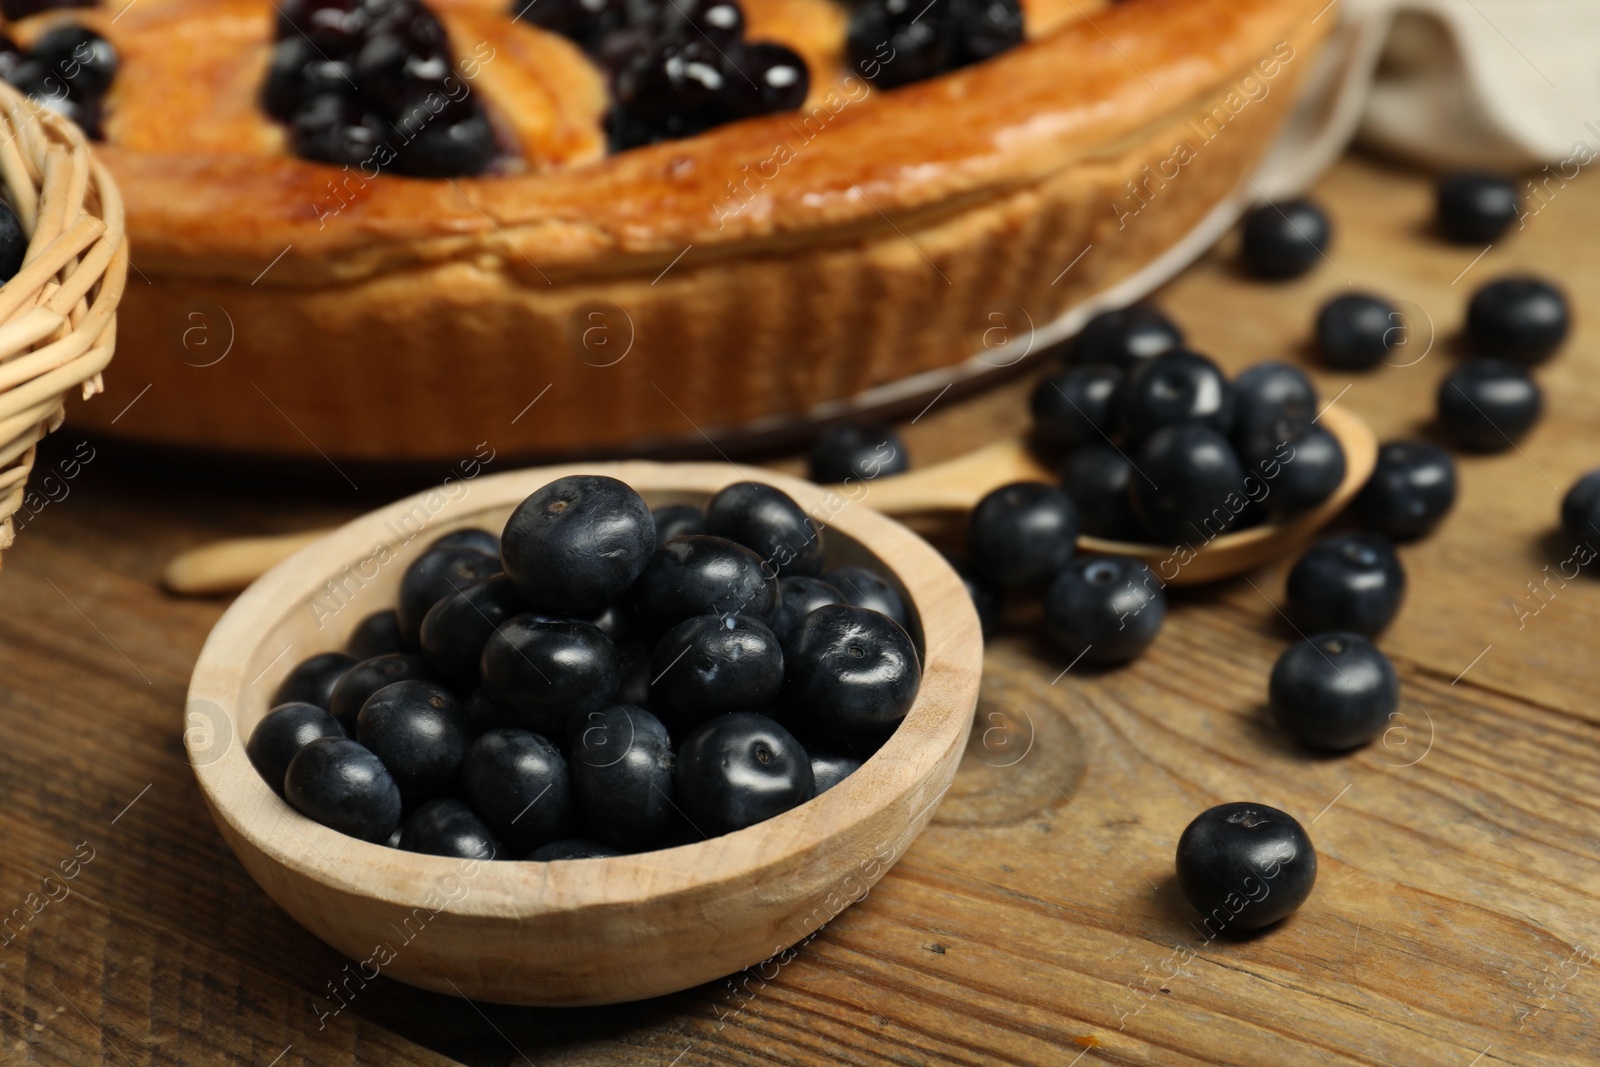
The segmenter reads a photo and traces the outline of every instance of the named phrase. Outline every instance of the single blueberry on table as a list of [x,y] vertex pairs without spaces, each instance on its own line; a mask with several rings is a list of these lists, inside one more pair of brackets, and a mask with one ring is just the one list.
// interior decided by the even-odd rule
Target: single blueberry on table
[[372,695],[389,684],[407,680],[434,680],[434,672],[421,657],[408,653],[391,653],[364,660],[354,665],[339,679],[330,696],[328,709],[345,729],[347,733],[354,734],[358,715],[362,707]]
[[289,703],[308,703],[326,709],[331,709],[333,693],[338,683],[357,662],[354,657],[336,652],[315,654],[298,664],[275,690],[272,699],[273,706]]
[[814,781],[808,752],[781,724],[761,714],[741,712],[711,718],[684,739],[677,755],[674,777],[675,794],[687,818],[701,832],[710,837],[733,832],[777,816],[813,797]]
[[781,640],[787,636],[804,617],[817,608],[825,605],[846,603],[844,596],[837,588],[820,578],[799,576],[779,579],[780,611],[771,631]]
[[403,803],[398,786],[377,756],[353,740],[341,737],[325,737],[306,744],[292,759],[285,774],[284,796],[297,811],[320,823],[349,836],[376,843],[385,842],[400,824]]
[[1577,545],[1600,545],[1600,468],[1586,473],[1577,480],[1563,498],[1560,511],[1562,527],[1567,538]]
[[447,596],[501,571],[499,557],[487,555],[473,548],[455,545],[428,550],[407,567],[400,584],[396,612],[402,639],[407,649],[420,648],[420,632],[423,619],[435,603]]
[[537,848],[525,858],[530,862],[549,862],[611,858],[623,855],[620,850],[601,843],[582,839],[562,839]]
[[1500,359],[1473,359],[1441,381],[1437,397],[1440,428],[1457,446],[1468,451],[1489,453],[1509,450],[1536,424],[1543,411],[1542,391],[1523,366]]
[[1219,367],[1207,357],[1185,350],[1175,350],[1146,361],[1130,374],[1121,391],[1118,416],[1120,430],[1129,442],[1137,444],[1162,427],[1187,423],[1202,424],[1224,435],[1232,428],[1234,406],[1232,387]]
[[569,718],[610,705],[620,683],[620,665],[614,644],[592,623],[529,614],[511,619],[496,629],[484,646],[481,663],[482,682],[504,723],[553,737],[563,737]]
[[1167,316],[1153,306],[1142,304],[1101,312],[1092,317],[1071,341],[1066,360],[1072,364],[1109,364],[1128,372],[1144,361],[1185,346],[1184,334]]
[[1335,297],[1324,304],[1317,317],[1315,331],[1318,350],[1324,363],[1329,367],[1346,370],[1368,370],[1383,362],[1405,337],[1402,319],[1394,305],[1374,295],[1363,293],[1348,293]]
[[574,719],[569,725],[567,740],[573,789],[588,832],[593,838],[632,852],[661,846],[675,820],[673,776],[676,759],[670,737],[661,720],[642,707],[618,705]]
[[529,496],[515,509],[501,536],[501,552],[506,572],[531,606],[537,610],[585,614],[599,611],[621,598],[644,570],[656,546],[655,522],[648,506],[631,487],[614,478],[595,475],[572,475],[552,481]]
[[1323,259],[1332,238],[1332,227],[1326,213],[1312,200],[1302,198],[1262,204],[1250,210],[1243,219],[1241,255],[1247,274],[1263,280],[1285,280],[1303,275]]
[[907,453],[903,443],[892,427],[879,423],[848,422],[833,425],[823,430],[811,447],[809,454],[809,479],[820,484],[836,484],[848,481],[865,481],[901,473],[908,469]]
[[380,758],[393,777],[408,805],[443,795],[454,788],[457,775],[470,740],[470,728],[458,701],[447,689],[430,681],[410,680],[390,684],[374,693],[364,704],[357,719],[356,740]]
[[406,650],[396,611],[390,609],[373,613],[365,617],[352,632],[346,644],[346,651],[358,661]]
[[1455,462],[1448,451],[1430,443],[1417,441],[1388,442],[1380,447],[1373,473],[1352,504],[1352,512],[1362,524],[1395,540],[1413,540],[1429,534],[1453,507],[1458,492]]
[[848,606],[827,606],[810,613],[784,643],[785,678],[782,694],[785,720],[808,735],[866,739],[878,737],[895,728],[911,707],[920,684],[921,668],[914,644],[904,629],[880,612]]
[[1057,575],[1047,591],[1045,601],[1046,630],[1074,664],[1080,661],[1089,666],[1112,666],[1127,663],[1140,655],[1157,636],[1164,621],[1166,609],[1163,585],[1146,564],[1131,558],[1090,554],[1076,558]]
[[1144,532],[1130,502],[1130,482],[1136,475],[1132,462],[1118,447],[1105,441],[1087,443],[1070,452],[1060,468],[1061,487],[1076,507],[1082,534],[1097,538],[1136,543],[1144,538]]
[[1260,929],[1283,919],[1300,907],[1310,895],[1316,879],[1317,857],[1311,841],[1299,822],[1280,810],[1263,804],[1236,802],[1212,807],[1195,818],[1180,836],[1176,853],[1177,878],[1184,895],[1202,916],[1207,936]]
[[1390,541],[1378,534],[1362,532],[1330,535],[1317,540],[1294,565],[1287,578],[1287,615],[1304,635],[1347,631],[1374,638],[1391,623],[1403,602],[1407,577]]
[[760,621],[737,615],[703,616],[686,619],[663,636],[654,649],[649,706],[679,735],[717,713],[760,710],[774,704],[784,683],[784,657],[775,633]]
[[289,764],[304,746],[322,737],[344,737],[345,733],[336,720],[323,708],[310,703],[293,702],[278,705],[268,712],[252,731],[246,749],[250,761],[261,776],[276,793],[283,794],[285,775]]
[[1270,702],[1277,724],[1294,739],[1311,748],[1334,751],[1348,750],[1368,743],[1384,732],[1399,704],[1399,679],[1389,659],[1367,638],[1353,633],[1325,633],[1297,642],[1282,653],[1272,669],[1269,688]]
[[779,607],[777,577],[756,552],[724,538],[707,535],[687,535],[668,542],[656,550],[632,591],[632,601],[644,631],[659,635],[687,617],[706,614],[742,614],[770,624],[776,621]]
[[1119,398],[1125,375],[1121,369],[1109,364],[1076,364],[1041,380],[1033,390],[1030,400],[1034,439],[1044,448],[1071,449],[1089,442],[1099,442],[1110,438],[1117,430]]
[[1488,283],[1475,292],[1469,303],[1465,333],[1468,346],[1477,355],[1506,359],[1525,364],[1539,363],[1552,355],[1566,339],[1571,327],[1571,315],[1566,297],[1560,288],[1542,279],[1530,276],[1511,276]]
[[910,613],[900,592],[876,571],[866,567],[851,565],[836,568],[825,573],[822,579],[837,590],[843,598],[842,602],[855,607],[881,612],[910,632]]
[[780,489],[757,482],[742,482],[728,486],[713,495],[706,507],[705,524],[707,534],[727,539],[748,548],[760,556],[768,572],[782,577],[819,574],[823,564],[824,547],[822,534],[814,522],[796,502]]
[[544,736],[520,729],[502,728],[483,733],[468,749],[461,767],[461,793],[498,838],[517,856],[570,834],[576,818],[572,776],[567,762],[558,748]]
[[444,797],[424,803],[406,819],[401,831],[398,847],[406,851],[457,858],[487,860],[512,858],[511,854],[495,838],[489,828],[465,802],[455,797]]
[[1457,171],[1442,175],[1436,187],[1436,227],[1441,236],[1454,243],[1473,244],[1494,241],[1504,234],[1520,214],[1520,198],[1515,180],[1508,176],[1478,171]]
[[978,573],[1004,590],[1042,587],[1073,556],[1079,531],[1077,510],[1070,498],[1058,488],[1039,482],[1017,482],[997,488],[984,497],[971,512],[968,530],[969,562]]
[[1231,445],[1219,432],[1199,423],[1185,423],[1156,430],[1133,457],[1135,476],[1130,482],[1133,509],[1149,536],[1161,543],[1206,543],[1235,525],[1249,498],[1245,494],[1245,471]]
[[813,777],[815,795],[820,795],[839,783],[862,766],[862,760],[846,754],[825,750],[812,749],[809,754]]
[[657,547],[682,535],[705,533],[704,524],[705,518],[703,509],[693,505],[679,504],[681,505],[667,505],[653,509],[652,515],[655,523],[657,543]]
[[423,656],[443,677],[464,690],[471,689],[479,681],[482,652],[490,637],[501,624],[527,611],[528,607],[510,578],[503,574],[495,574],[445,596],[436,602],[424,617],[420,632],[420,643]]

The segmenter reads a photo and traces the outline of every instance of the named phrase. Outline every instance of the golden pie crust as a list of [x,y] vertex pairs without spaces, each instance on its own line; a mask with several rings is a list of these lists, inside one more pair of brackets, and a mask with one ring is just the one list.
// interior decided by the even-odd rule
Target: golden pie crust
[[1319,0],[1039,0],[1027,5],[1030,41],[995,60],[893,91],[879,91],[843,66],[844,10],[831,0],[746,0],[751,39],[782,39],[808,57],[814,81],[805,109],[720,127],[697,137],[606,156],[600,128],[605,100],[602,78],[575,48],[478,0],[433,0],[473,85],[517,151],[495,175],[435,181],[343,170],[286,155],[282,131],[256,105],[270,46],[267,0],[141,0],[114,21],[106,11],[40,16],[15,28],[24,43],[54,21],[88,21],[117,45],[123,65],[109,97],[103,157],[124,192],[135,271],[124,299],[109,399],[75,411],[79,424],[149,441],[251,452],[373,459],[470,457],[480,441],[511,455],[612,451],[766,426],[919,374],[962,364],[1004,330],[1043,324],[1150,263],[1237,188],[1280,124],[1328,26]]

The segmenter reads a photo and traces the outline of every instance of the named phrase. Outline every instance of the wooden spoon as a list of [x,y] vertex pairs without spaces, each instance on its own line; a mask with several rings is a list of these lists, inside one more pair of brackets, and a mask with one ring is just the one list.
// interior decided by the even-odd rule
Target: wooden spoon
[[[1331,405],[1318,418],[1340,442],[1346,458],[1346,477],[1331,496],[1315,508],[1285,522],[1262,525],[1204,541],[1198,531],[1195,542],[1177,545],[1138,544],[1084,536],[1077,541],[1080,551],[1128,556],[1143,560],[1165,583],[1179,585],[1200,584],[1236,575],[1293,552],[1338,514],[1368,480],[1376,461],[1377,439],[1359,415]],[[865,494],[859,486],[833,488],[890,516],[967,511],[991,490],[1015,481],[1056,481],[1056,474],[1037,460],[1021,437],[1001,440],[949,461],[865,483]],[[330,531],[319,530],[286,535],[223,540],[189,550],[172,559],[162,579],[170,591],[188,596],[238,592],[273,565]]]

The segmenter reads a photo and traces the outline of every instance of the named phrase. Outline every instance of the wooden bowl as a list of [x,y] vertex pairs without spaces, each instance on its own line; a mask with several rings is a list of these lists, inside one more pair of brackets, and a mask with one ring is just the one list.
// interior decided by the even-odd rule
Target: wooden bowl
[[[201,653],[189,689],[185,743],[203,794],[226,841],[255,880],[288,914],[362,967],[429,990],[506,1003],[548,1005],[613,1003],[679,991],[758,963],[806,938],[870,889],[919,833],[952,779],[971,726],[983,661],[977,617],[961,581],[933,548],[891,519],[795,478],[722,464],[629,463],[551,467],[483,477],[415,496],[355,520],[279,564],[242,594],[213,629]],[[340,648],[361,617],[393,604],[402,571],[433,539],[453,528],[478,525],[498,530],[521,499],[556,476],[579,473],[605,473],[634,485],[651,504],[702,502],[723,485],[750,478],[778,486],[826,524],[829,564],[873,563],[898,585],[914,616],[911,634],[923,652],[924,675],[914,705],[895,734],[861,769],[822,796],[757,826],[691,845],[617,858],[549,863],[468,861],[403,852],[348,837],[301,816],[266,786],[247,758],[244,744],[279,682],[297,662],[316,652]]]

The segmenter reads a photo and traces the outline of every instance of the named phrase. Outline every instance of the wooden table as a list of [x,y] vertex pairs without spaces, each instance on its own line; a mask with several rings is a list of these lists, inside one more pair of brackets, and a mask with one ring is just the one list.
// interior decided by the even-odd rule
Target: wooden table
[[[210,824],[180,746],[186,676],[223,603],[169,599],[154,582],[175,551],[217,537],[307,527],[356,514],[399,489],[156,467],[118,443],[57,434],[39,470],[91,453],[5,557],[0,620],[0,776],[6,803],[0,906],[13,914],[0,947],[0,1060],[57,1064],[412,1064],[1039,1063],[1492,1065],[1600,1063],[1600,967],[1600,689],[1595,669],[1600,583],[1550,576],[1571,551],[1556,531],[1557,501],[1579,472],[1600,464],[1600,180],[1580,176],[1487,256],[1429,239],[1427,183],[1371,163],[1345,162],[1320,187],[1341,230],[1328,264],[1304,280],[1269,288],[1238,280],[1224,247],[1162,296],[1201,348],[1233,368],[1267,357],[1302,359],[1314,306],[1353,285],[1401,298],[1438,340],[1416,364],[1354,376],[1318,373],[1320,388],[1368,417],[1385,439],[1423,429],[1471,287],[1514,267],[1562,278],[1579,305],[1579,334],[1541,376],[1550,414],[1519,451],[1462,461],[1460,506],[1439,534],[1402,552],[1412,587],[1401,618],[1382,642],[1403,676],[1404,713],[1384,740],[1350,757],[1307,759],[1264,723],[1266,674],[1289,636],[1280,619],[1282,567],[1180,596],[1153,651],[1129,669],[1096,675],[1072,669],[1021,621],[993,644],[973,745],[934,824],[869,897],[844,913],[786,965],[646,1004],[554,1012],[466,1003],[375,980],[322,1020],[346,962],[287,919],[246,876]],[[1308,905],[1279,928],[1247,940],[1206,941],[1173,885],[1173,844],[1189,818],[1212,803],[1247,797],[1287,809],[1308,826],[1320,853],[1320,881]],[[936,461],[1023,425],[1026,379],[969,399],[942,399],[905,431],[915,461]]]

